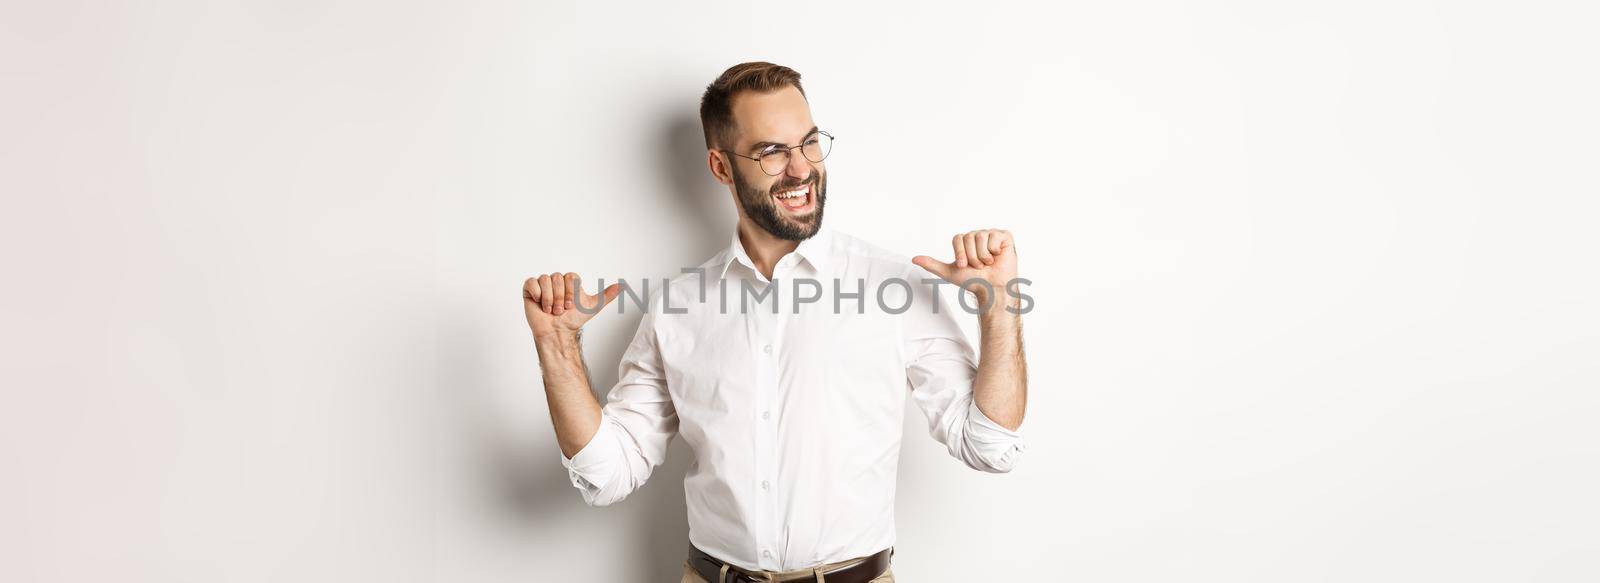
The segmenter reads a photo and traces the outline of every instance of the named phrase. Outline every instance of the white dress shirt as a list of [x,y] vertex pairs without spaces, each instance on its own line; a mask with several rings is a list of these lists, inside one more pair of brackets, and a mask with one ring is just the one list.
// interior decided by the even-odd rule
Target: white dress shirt
[[[669,441],[681,434],[694,453],[684,481],[690,541],[701,550],[748,570],[791,570],[868,555],[894,545],[896,481],[906,397],[910,396],[928,418],[930,435],[970,468],[997,473],[1010,471],[1025,448],[1022,433],[1002,427],[982,413],[974,401],[975,353],[954,319],[973,315],[951,309],[955,286],[923,283],[936,277],[908,260],[826,227],[776,263],[772,282],[758,272],[735,233],[731,245],[701,266],[704,271],[653,282],[647,310],[619,365],[619,381],[609,394],[597,433],[575,456],[561,460],[589,506],[617,503],[643,484],[664,460]],[[820,282],[820,299],[806,304],[794,301],[819,294],[815,286],[795,282],[803,277]],[[895,277],[910,285],[886,284],[879,304],[880,284]],[[741,280],[748,283],[761,300],[742,289]]]

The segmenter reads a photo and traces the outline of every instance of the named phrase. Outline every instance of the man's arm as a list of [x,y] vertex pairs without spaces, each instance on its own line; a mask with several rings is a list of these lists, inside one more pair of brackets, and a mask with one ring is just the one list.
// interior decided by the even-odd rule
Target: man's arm
[[[1026,408],[1027,386],[1026,365],[1023,347],[1021,315],[996,308],[980,313],[980,360],[974,385],[975,401],[983,413],[1001,426],[1014,431],[1021,426]],[[1015,298],[1009,298],[996,305],[1018,308]],[[1007,295],[1003,287],[994,294],[1002,298]]]
[[[928,271],[977,294],[981,306],[988,304],[990,309],[980,311],[981,354],[978,359],[950,309],[926,286],[914,288],[916,303],[931,312],[901,320],[908,381],[915,404],[928,416],[930,435],[947,447],[951,455],[974,469],[994,473],[1012,472],[1027,443],[1020,431],[1025,405],[1025,365],[1022,352],[1020,315],[1003,311],[1004,302],[1015,304],[1021,299],[997,295],[1006,292],[1005,285],[984,285],[971,279],[1009,281],[1015,277],[1015,256],[1008,233],[1004,233],[1004,245],[997,234],[992,243],[1002,256],[989,255],[996,262],[984,267],[981,259],[970,263],[966,257],[966,235],[956,236],[957,261],[947,264],[920,255],[912,261],[923,269],[909,275],[919,279]],[[990,244],[987,234],[983,243]]]
[[579,327],[620,293],[620,285],[609,286],[600,296],[584,295],[573,273],[532,278],[524,285],[524,304],[535,339],[548,403],[562,458],[572,483],[591,507],[615,504],[643,485],[656,467],[663,463],[668,445],[677,433],[678,419],[666,383],[654,326],[654,311],[660,296],[653,297],[634,337],[623,354],[619,368],[619,378],[602,408],[594,396],[582,356]]
[[555,332],[542,336],[535,336],[535,343],[540,364],[547,402],[558,444],[564,456],[571,458],[588,444],[598,429],[601,421],[601,407],[592,390],[581,349],[581,330],[571,332]]
[[[570,459],[594,437],[601,420],[600,405],[594,396],[581,350],[581,327],[600,310],[593,307],[598,301],[601,309],[619,294],[620,288],[616,283],[602,291],[601,297],[584,294],[577,273],[554,273],[526,279],[523,290],[525,313],[534,336],[550,413],[560,449]],[[584,310],[578,310],[578,301],[582,301]]]
[[1020,428],[1025,415],[1027,382],[1019,297],[1013,294],[1010,285],[1017,276],[1017,254],[1013,238],[1008,230],[988,229],[959,234],[952,239],[954,262],[944,263],[927,256],[917,256],[913,263],[974,294],[980,308],[980,358],[974,385],[974,399],[983,414],[1006,429],[1014,431]]

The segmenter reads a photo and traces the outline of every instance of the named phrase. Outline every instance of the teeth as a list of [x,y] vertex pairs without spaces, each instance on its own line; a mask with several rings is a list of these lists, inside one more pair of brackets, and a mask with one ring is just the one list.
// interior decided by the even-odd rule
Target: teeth
[[808,187],[775,195],[779,198],[796,198],[805,195],[808,191]]

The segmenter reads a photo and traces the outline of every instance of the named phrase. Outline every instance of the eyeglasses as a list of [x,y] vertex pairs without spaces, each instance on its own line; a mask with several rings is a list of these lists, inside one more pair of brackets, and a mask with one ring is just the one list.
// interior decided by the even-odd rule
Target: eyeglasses
[[757,161],[764,173],[770,176],[780,175],[789,164],[792,150],[799,148],[806,159],[814,163],[820,163],[829,155],[834,138],[827,132],[818,130],[810,134],[798,145],[792,146],[770,145],[765,147],[754,156],[745,155],[723,150],[725,153]]

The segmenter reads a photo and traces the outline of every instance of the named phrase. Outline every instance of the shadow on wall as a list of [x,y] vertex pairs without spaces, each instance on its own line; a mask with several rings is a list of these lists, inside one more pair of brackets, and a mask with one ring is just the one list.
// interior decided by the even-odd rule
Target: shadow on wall
[[[539,386],[536,378],[509,389],[494,386],[479,370],[443,370],[451,393],[458,393],[469,445],[493,490],[483,494],[493,500],[487,506],[506,520],[547,534],[562,532],[564,522],[592,520],[597,512],[624,512],[640,521],[614,534],[606,543],[622,561],[631,561],[636,570],[633,581],[677,580],[688,544],[683,478],[694,454],[679,439],[673,439],[664,464],[656,469],[647,483],[624,500],[609,507],[588,508],[562,466],[550,423],[532,431],[505,426],[509,418],[528,419],[536,415],[508,415],[495,409],[504,401],[495,397]],[[704,163],[705,145],[696,112],[672,112],[659,127],[659,162],[652,168],[670,193],[677,216],[661,218],[669,223],[665,231],[676,236],[690,257],[649,257],[662,267],[655,273],[640,273],[633,277],[661,278],[677,275],[679,267],[697,265],[726,244],[735,220],[726,189],[711,179]],[[604,342],[589,341],[584,348],[593,388],[602,404],[617,380],[617,365],[642,316],[636,310],[620,315],[609,312],[604,316],[625,318],[618,328],[625,331]],[[449,346],[476,346],[473,329],[464,330],[468,338],[450,338]],[[611,223],[610,228],[622,233],[634,230],[625,224]],[[471,355],[445,362],[473,362]],[[483,323],[478,329],[499,327],[499,323]],[[518,403],[532,403],[543,399],[517,399]],[[526,350],[534,351],[530,340]],[[482,350],[479,355],[498,351]]]
[[678,267],[695,267],[727,245],[732,235],[737,216],[732,198],[727,188],[714,180],[706,163],[707,150],[697,111],[685,113],[673,112],[662,116],[657,171],[658,177],[667,185],[679,216],[677,222],[692,254],[672,266],[674,276]]

